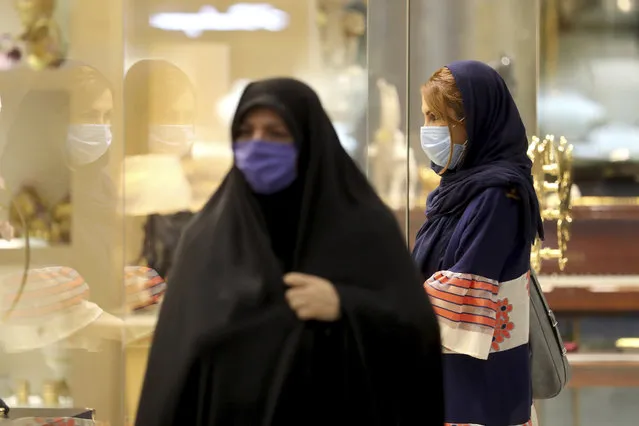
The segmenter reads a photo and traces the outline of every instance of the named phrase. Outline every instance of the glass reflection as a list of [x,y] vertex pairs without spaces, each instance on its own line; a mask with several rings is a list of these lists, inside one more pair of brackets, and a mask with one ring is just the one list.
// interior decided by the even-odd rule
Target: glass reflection
[[126,136],[126,155],[155,154],[167,154],[182,157],[189,155],[194,141],[195,99],[194,89],[188,76],[174,64],[163,60],[141,60],[133,65],[128,71],[125,78]]
[[[17,210],[12,210],[11,220],[16,230],[16,237],[21,239],[27,231],[33,239],[34,247],[46,245],[69,244],[72,238],[72,204],[73,193],[80,198],[86,196],[103,206],[108,205],[106,198],[112,190],[110,180],[105,177],[103,170],[108,161],[108,151],[112,141],[110,118],[113,107],[113,96],[109,84],[98,71],[83,65],[75,65],[55,77],[49,76],[41,83],[41,87],[30,89],[18,86],[14,91],[6,90],[4,98],[5,116],[12,118],[6,122],[7,142],[0,161],[7,185],[15,192],[14,200],[15,206],[25,213],[28,230],[22,229]],[[108,192],[93,191],[95,184]],[[39,119],[39,126],[32,125],[35,116]]]
[[342,144],[347,151],[361,166],[365,168],[367,147],[366,120],[367,76],[366,70],[367,28],[367,2],[360,0],[320,0],[314,12],[317,17],[317,26],[313,29],[319,41],[319,50],[313,55],[318,65],[309,67],[300,76],[309,82],[318,92],[338,134]]
[[19,38],[26,48],[26,62],[32,69],[41,70],[48,68],[56,68],[62,65],[66,58],[66,44],[61,30],[54,16],[56,9],[56,0],[15,0],[14,4],[23,28]]
[[162,277],[168,276],[174,251],[182,229],[192,215],[190,211],[192,204],[191,188],[182,167],[181,160],[190,156],[194,140],[195,95],[190,79],[182,70],[168,61],[158,60],[141,60],[133,65],[128,71],[124,81],[125,107],[126,156],[123,169],[124,185],[124,207],[126,216],[144,218],[142,245],[136,263],[141,263],[155,271]]
[[[112,88],[105,76],[94,68],[80,63],[70,63],[58,71],[35,73],[25,70],[15,70],[4,75],[0,87],[3,100],[2,128],[5,138],[0,165],[9,189],[13,195],[10,218],[16,229],[16,239],[24,238],[28,233],[31,247],[40,249],[30,253],[30,265],[24,281],[22,268],[26,260],[17,258],[7,250],[0,261],[1,331],[2,365],[12,366],[9,370],[11,386],[2,396],[14,407],[39,408],[70,408],[83,399],[72,380],[73,360],[77,353],[101,352],[114,341],[120,341],[120,321],[94,302],[90,289],[99,289],[112,270],[110,240],[114,230],[115,198],[114,186],[107,170],[112,142],[111,117],[114,105]],[[27,226],[22,226],[18,212],[22,212]]]
[[557,0],[543,0],[542,5],[541,40],[541,65],[539,107],[539,125],[542,134],[564,135],[574,144],[576,185],[583,196],[605,196],[622,197],[639,195],[639,186],[636,182],[639,171],[639,117],[634,103],[639,91],[639,45],[637,41],[639,26],[639,5],[632,1],[608,0],[562,2]]

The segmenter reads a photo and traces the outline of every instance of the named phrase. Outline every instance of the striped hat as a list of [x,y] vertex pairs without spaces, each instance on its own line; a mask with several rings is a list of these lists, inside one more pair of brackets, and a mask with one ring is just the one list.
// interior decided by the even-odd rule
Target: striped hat
[[150,268],[142,266],[126,266],[124,271],[126,302],[126,307],[127,313],[144,313],[155,310],[160,303],[166,290],[166,284],[163,278],[154,270]]
[[[71,268],[56,266],[29,270],[25,288],[16,305],[4,323],[0,324],[0,341],[7,352],[19,352],[37,349],[65,340],[97,319],[103,314],[103,310],[98,306],[88,301],[89,287],[80,274]],[[22,279],[22,272],[9,275],[1,281],[0,292],[0,314],[3,319],[17,299]]]

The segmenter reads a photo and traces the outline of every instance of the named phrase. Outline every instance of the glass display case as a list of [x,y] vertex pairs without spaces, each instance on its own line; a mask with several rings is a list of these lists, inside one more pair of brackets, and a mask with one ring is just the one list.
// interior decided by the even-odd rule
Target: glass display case
[[[229,124],[243,88],[253,79],[287,75],[302,79],[318,91],[345,148],[398,217],[409,247],[423,222],[426,195],[439,183],[420,147],[420,87],[436,69],[456,59],[479,59],[497,68],[514,95],[530,136],[551,133],[568,137],[576,151],[575,174],[581,195],[575,202],[567,268],[562,276],[553,262],[544,263],[541,278],[572,347],[575,372],[571,387],[557,399],[537,404],[543,424],[582,426],[599,425],[597,414],[620,425],[639,413],[628,396],[639,389],[639,362],[631,352],[639,320],[628,312],[639,311],[637,267],[631,248],[639,223],[632,192],[599,192],[593,188],[633,175],[632,130],[622,137],[618,125],[627,130],[634,124],[631,96],[619,96],[639,89],[632,72],[636,33],[636,2],[465,0],[109,0],[20,0],[1,2],[0,85],[0,295],[0,396],[15,407],[68,409],[91,407],[98,423],[119,426],[133,423],[157,313],[171,266],[171,257],[182,228],[217,188],[232,163]],[[596,135],[615,135],[616,151],[630,150],[622,162],[592,155],[591,140]],[[585,109],[584,115],[566,113],[576,101]],[[603,41],[589,42],[593,30],[608,34]],[[602,79],[621,70],[627,77]],[[609,405],[589,403],[602,398],[612,401]],[[610,15],[600,22],[601,9]]]
[[[540,134],[562,134],[574,145],[574,216],[573,240],[569,249],[572,260],[566,268],[566,273],[578,275],[591,274],[639,274],[633,254],[622,249],[624,242],[632,241],[639,231],[639,209],[637,199],[639,169],[636,154],[639,116],[634,105],[639,84],[637,79],[639,63],[639,11],[636,2],[619,0],[572,1],[542,0],[540,12],[540,62],[538,115]],[[552,273],[557,269],[547,268],[545,272]]]
[[124,387],[123,336],[124,264],[122,252],[125,245],[122,209],[117,197],[120,164],[123,158],[122,62],[123,58],[122,7],[118,2],[79,1],[8,1],[0,3],[0,19],[3,36],[0,81],[0,174],[3,180],[2,216],[14,229],[14,235],[5,235],[0,247],[1,338],[0,369],[2,398],[13,408],[56,408],[80,412],[85,407],[94,408],[104,423],[123,424],[122,394]]
[[[543,269],[549,302],[558,315],[572,353],[573,375],[571,390],[557,399],[543,404],[546,416],[561,416],[570,424],[622,424],[635,418],[639,412],[633,402],[639,394],[637,354],[639,331],[638,267],[636,254],[626,248],[632,246],[639,229],[639,213],[637,199],[637,121],[639,117],[633,105],[639,84],[635,70],[639,64],[639,5],[632,1],[542,0],[540,11],[540,64],[538,106],[538,121],[541,134],[551,133],[565,135],[574,146],[574,179],[573,220],[566,268],[563,275],[551,276],[559,271],[556,265],[549,263]],[[606,409],[594,410],[589,407],[606,400]]]
[[171,266],[171,257],[182,228],[216,189],[232,163],[229,124],[242,91],[251,79],[290,75],[305,80],[319,92],[347,151],[365,168],[366,163],[367,37],[367,5],[365,1],[272,0],[268,2],[219,0],[162,1],[158,0],[15,0],[0,3],[0,27],[5,34],[0,45],[0,129],[2,200],[0,259],[2,318],[0,337],[0,396],[15,409],[53,409],[91,407],[99,424],[124,425],[133,422],[157,311]]
[[[539,98],[539,126],[543,133],[560,133],[572,140],[575,147],[575,169],[577,183],[582,197],[637,197],[637,147],[639,143],[639,117],[633,104],[638,87],[639,55],[638,37],[639,23],[636,3],[632,1],[586,1],[578,0],[565,2],[554,0],[544,0],[542,4],[540,89]],[[585,200],[591,204],[597,200]]]

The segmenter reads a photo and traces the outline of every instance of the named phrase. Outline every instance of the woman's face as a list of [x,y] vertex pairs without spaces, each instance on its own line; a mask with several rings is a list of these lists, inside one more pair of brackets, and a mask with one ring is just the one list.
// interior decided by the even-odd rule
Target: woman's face
[[149,116],[149,121],[151,125],[193,125],[195,120],[196,108],[196,104],[195,95],[189,90],[185,90],[174,99],[165,99],[164,94],[156,93],[150,93],[149,96],[152,101],[154,99],[166,101],[164,102],[156,102],[151,104]]
[[424,116],[424,126],[442,126],[440,127],[448,126],[450,130],[451,139],[454,144],[464,145],[468,138],[464,122],[458,123],[449,119],[450,116],[460,121],[461,117],[456,117],[453,109],[449,107],[447,109],[447,116],[445,117],[439,116],[431,110],[426,100],[422,96],[422,112]]
[[244,118],[240,126],[235,142],[244,142],[256,140],[290,145],[294,143],[293,137],[286,124],[279,114],[268,108],[256,108],[248,113]]
[[71,113],[71,120],[73,124],[111,124],[111,117],[113,109],[113,96],[110,90],[106,89],[89,104],[85,99],[72,98]]

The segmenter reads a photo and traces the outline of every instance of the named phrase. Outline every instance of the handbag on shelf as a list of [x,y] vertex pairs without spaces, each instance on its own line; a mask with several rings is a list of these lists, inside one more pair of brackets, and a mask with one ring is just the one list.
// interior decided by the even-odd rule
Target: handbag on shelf
[[530,336],[532,383],[533,399],[550,399],[556,397],[563,389],[569,381],[571,369],[567,356],[567,352],[560,334],[557,321],[547,302],[536,274],[531,269],[530,278]]

